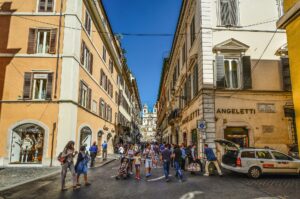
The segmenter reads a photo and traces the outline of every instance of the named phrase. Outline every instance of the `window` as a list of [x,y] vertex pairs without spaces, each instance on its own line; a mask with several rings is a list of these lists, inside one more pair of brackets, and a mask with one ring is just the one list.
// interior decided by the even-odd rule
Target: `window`
[[34,74],[33,81],[33,99],[46,99],[46,91],[47,81],[48,75],[46,74]]
[[104,61],[105,63],[106,61],[106,49],[104,45],[103,46],[103,52],[102,57]]
[[275,159],[278,160],[284,160],[291,161],[294,160],[290,157],[279,152],[273,151],[272,152],[272,153]]
[[253,151],[245,151],[241,153],[241,157],[244,158],[255,158],[255,152]]
[[29,54],[36,54],[34,53],[44,54],[46,53],[55,54],[56,50],[56,39],[57,29],[38,29],[30,28],[29,31],[28,45],[27,52]]
[[85,19],[84,27],[88,34],[89,35],[91,35],[91,29],[92,23],[91,18],[88,12],[86,10]]
[[93,56],[89,49],[87,47],[85,43],[83,42],[82,41],[81,54],[81,63],[87,71],[91,74],[92,74],[93,68]]
[[191,48],[193,44],[195,39],[195,17],[193,17],[193,18],[190,25],[190,36]]
[[193,72],[193,97],[197,96],[198,92],[198,65],[197,63],[194,67]]
[[79,99],[79,103],[81,106],[90,110],[91,108],[91,90],[86,84],[81,81],[80,84]]
[[39,12],[53,12],[54,2],[54,0],[39,0],[38,9]]
[[109,62],[109,69],[111,73],[113,73],[114,67],[113,61],[110,59]]
[[184,43],[182,47],[182,52],[181,50],[182,56],[182,66],[185,64],[186,60],[186,44]]
[[92,112],[97,113],[97,103],[94,99],[93,101],[92,106]]
[[105,106],[105,101],[104,103],[103,99],[100,99],[99,106],[99,116],[103,118],[104,116],[104,112],[105,108],[104,110]]
[[237,59],[226,59],[224,60],[225,74],[225,80],[226,88],[236,89],[239,88],[239,60]]
[[220,0],[220,20],[221,26],[237,26],[238,24],[238,5],[237,0]]
[[256,155],[258,159],[273,159],[271,155],[268,151],[256,151]]
[[53,73],[34,73],[26,72],[24,76],[23,98],[24,99],[31,99],[40,100],[51,99],[52,95],[52,87]]
[[119,99],[118,92],[115,92],[115,103],[118,104],[119,104]]

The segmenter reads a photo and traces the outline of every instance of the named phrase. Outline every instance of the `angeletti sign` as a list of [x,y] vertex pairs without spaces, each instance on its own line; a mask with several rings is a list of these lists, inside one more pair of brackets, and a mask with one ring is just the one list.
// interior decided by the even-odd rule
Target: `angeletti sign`
[[256,110],[254,109],[248,109],[240,108],[242,109],[228,108],[218,108],[216,112],[218,114],[256,114]]

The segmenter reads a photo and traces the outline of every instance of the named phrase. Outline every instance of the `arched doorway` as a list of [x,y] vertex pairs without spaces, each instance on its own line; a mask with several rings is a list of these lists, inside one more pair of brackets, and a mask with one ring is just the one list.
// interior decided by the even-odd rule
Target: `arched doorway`
[[43,159],[44,143],[45,137],[45,130],[41,127],[38,125],[31,123],[28,123],[17,126],[12,131],[11,147],[10,160],[11,165],[12,164],[41,164]]
[[92,139],[92,132],[90,128],[88,127],[83,127],[80,132],[80,138],[79,147],[85,145],[87,150],[90,148]]

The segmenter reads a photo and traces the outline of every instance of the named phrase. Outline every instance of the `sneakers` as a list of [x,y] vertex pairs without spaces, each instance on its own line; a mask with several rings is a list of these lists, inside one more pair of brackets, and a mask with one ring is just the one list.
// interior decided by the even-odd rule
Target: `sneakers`
[[147,178],[151,176],[150,172],[149,174],[146,175]]
[[208,177],[210,175],[206,173],[202,176],[207,176]]

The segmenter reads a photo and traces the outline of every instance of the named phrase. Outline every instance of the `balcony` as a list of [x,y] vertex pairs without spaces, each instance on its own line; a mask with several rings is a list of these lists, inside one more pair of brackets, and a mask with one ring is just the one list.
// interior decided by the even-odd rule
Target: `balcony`
[[169,125],[173,125],[181,120],[182,115],[181,113],[181,109],[176,109],[174,110],[169,114],[168,119],[168,123]]

